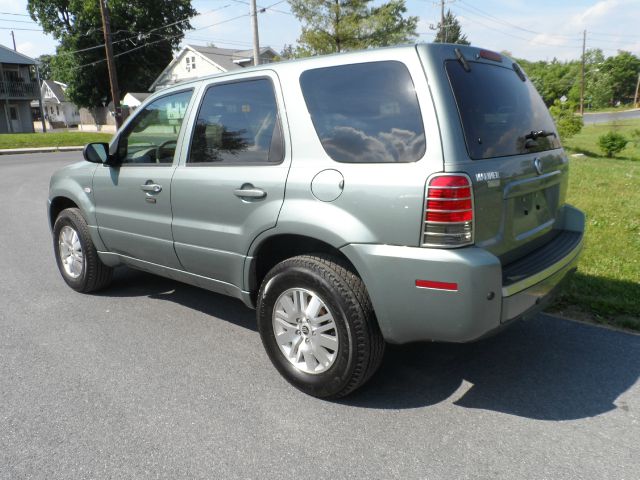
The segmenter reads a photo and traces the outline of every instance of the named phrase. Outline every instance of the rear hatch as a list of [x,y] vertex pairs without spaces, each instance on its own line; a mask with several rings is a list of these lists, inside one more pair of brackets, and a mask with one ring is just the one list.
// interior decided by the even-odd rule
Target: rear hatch
[[436,106],[443,139],[445,171],[466,173],[472,181],[474,197],[474,245],[487,249],[499,257],[503,264],[508,264],[544,245],[558,235],[567,182],[568,164],[553,122],[545,105],[531,82],[513,61],[499,54],[475,48],[450,45],[425,45],[419,47]]

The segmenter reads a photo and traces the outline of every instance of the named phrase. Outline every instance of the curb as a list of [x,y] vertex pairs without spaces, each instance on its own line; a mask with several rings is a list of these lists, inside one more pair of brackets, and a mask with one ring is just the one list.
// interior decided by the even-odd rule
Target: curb
[[57,146],[55,147],[40,147],[24,148],[4,149],[0,149],[0,155],[10,155],[18,154],[39,153],[61,152],[72,151],[82,151],[85,146]]

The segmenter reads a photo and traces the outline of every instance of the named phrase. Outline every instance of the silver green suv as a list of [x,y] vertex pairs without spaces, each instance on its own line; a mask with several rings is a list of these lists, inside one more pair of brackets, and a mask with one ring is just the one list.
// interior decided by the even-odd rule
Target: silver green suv
[[241,299],[248,306],[257,310],[258,327],[266,352],[277,369],[292,385],[316,397],[343,397],[367,381],[381,363],[385,342],[397,344],[418,341],[470,342],[540,309],[575,265],[583,243],[584,215],[565,203],[569,165],[549,113],[529,79],[513,60],[491,51],[446,44],[421,44],[337,55],[262,66],[183,83],[153,94],[128,120],[109,145],[96,143],[85,146],[85,161],[59,170],[50,181],[49,211],[56,260],[65,283],[77,291],[91,292],[108,286],[115,266],[126,265]]

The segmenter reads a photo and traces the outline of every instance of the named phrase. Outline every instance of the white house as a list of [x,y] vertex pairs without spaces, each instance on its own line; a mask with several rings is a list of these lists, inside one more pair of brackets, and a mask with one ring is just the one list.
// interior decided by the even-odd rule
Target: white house
[[[186,45],[167,66],[149,88],[150,91],[160,90],[176,83],[212,74],[241,69],[253,65],[253,50],[238,50],[213,47]],[[278,54],[270,47],[262,47],[260,51],[260,63],[270,63]]]
[[76,126],[80,123],[80,117],[79,108],[73,103],[67,100],[65,93],[67,85],[57,81],[45,80],[42,83],[42,92],[43,106],[46,119],[50,128],[56,128]]
[[141,104],[147,97],[152,94],[148,92],[128,92],[124,97],[122,101],[122,105],[128,107],[132,110],[136,108],[141,105]]

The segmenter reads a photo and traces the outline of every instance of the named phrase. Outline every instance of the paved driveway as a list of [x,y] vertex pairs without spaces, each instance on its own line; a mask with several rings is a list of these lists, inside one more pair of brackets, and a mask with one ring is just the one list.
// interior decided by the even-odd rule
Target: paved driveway
[[472,345],[415,345],[389,349],[381,370],[364,389],[340,402],[329,403],[303,395],[282,380],[263,353],[252,313],[237,301],[143,273],[120,270],[111,289],[99,295],[79,295],[65,286],[55,267],[45,213],[46,190],[51,172],[79,154],[0,156],[0,426],[0,479],[168,478],[262,478],[595,479],[637,479],[640,471],[640,337],[541,315],[533,321],[518,324],[498,336]]
[[626,120],[636,119],[640,118],[640,109],[634,109],[636,110],[631,110],[619,112],[601,113],[587,113],[583,116],[584,124],[606,123],[615,122],[613,121],[622,122]]

